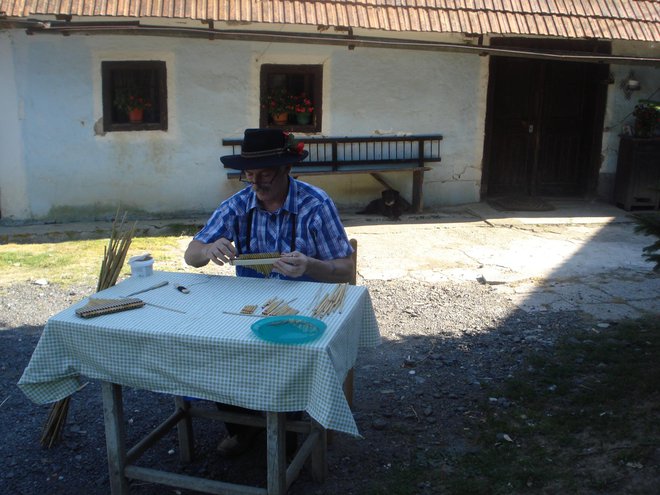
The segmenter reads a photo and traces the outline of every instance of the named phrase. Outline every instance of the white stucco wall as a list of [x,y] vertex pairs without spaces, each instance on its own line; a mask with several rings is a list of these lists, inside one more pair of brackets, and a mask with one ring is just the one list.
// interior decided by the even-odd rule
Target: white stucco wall
[[[457,53],[329,46],[158,37],[27,35],[21,30],[0,32],[0,104],[0,211],[3,220],[44,220],[61,221],[109,217],[120,206],[139,215],[178,215],[209,212],[240,185],[227,179],[218,157],[231,151],[221,146],[222,138],[241,137],[245,128],[259,125],[259,76],[261,64],[323,64],[323,136],[441,133],[444,137],[441,147],[442,162],[425,174],[424,203],[427,208],[478,202],[481,177],[489,58]],[[101,62],[112,60],[162,60],[167,64],[168,131],[102,132]],[[615,83],[608,86],[599,191],[612,185],[622,125],[632,123],[631,113],[639,98],[659,98],[660,69],[650,66],[611,65]],[[348,209],[360,206],[379,196],[383,186],[368,175],[305,178],[327,190],[339,206]],[[659,56],[657,46],[627,43],[613,43],[613,54]],[[627,101],[618,85],[632,69],[643,88]],[[411,174],[388,174],[386,178],[410,200]]]
[[[449,53],[304,45],[200,40],[156,37],[26,35],[21,31],[12,31],[13,43],[2,43],[0,60],[14,60],[13,89],[4,70],[0,80],[17,115],[17,102],[22,102],[22,119],[3,117],[2,123],[23,145],[10,150],[14,160],[24,160],[24,193],[16,192],[22,201],[2,201],[5,218],[65,220],[101,217],[113,213],[118,205],[135,212],[153,214],[208,213],[224,198],[236,190],[239,184],[227,180],[218,157],[231,151],[221,146],[222,138],[241,137],[245,128],[259,125],[259,69],[263,63],[324,64],[322,136],[340,136],[403,133],[443,133],[442,161],[426,174],[423,199],[428,207],[478,201],[487,79],[487,58]],[[169,130],[102,133],[101,61],[130,60],[163,60],[167,63]],[[325,188],[341,208],[362,205],[381,194],[382,186],[367,174],[337,178],[321,177],[308,180]],[[411,174],[388,174],[393,184],[410,200]],[[20,176],[9,181],[21,185]]]
[[23,100],[17,97],[17,87],[14,68],[14,49],[12,37],[9,31],[0,31],[0,96],[0,217],[5,218],[29,218],[31,214],[29,206],[29,199],[26,189],[26,171],[24,165],[23,152],[22,128],[24,112]]

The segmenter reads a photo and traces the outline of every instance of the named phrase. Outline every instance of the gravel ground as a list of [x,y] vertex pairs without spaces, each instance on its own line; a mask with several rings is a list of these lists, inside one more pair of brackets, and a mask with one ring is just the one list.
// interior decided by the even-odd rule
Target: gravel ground
[[[462,423],[485,393],[486,385],[502,380],[517,369],[526,355],[548,350],[560,334],[592,324],[574,312],[528,313],[520,310],[504,295],[478,282],[444,282],[431,284],[405,279],[389,281],[360,281],[370,290],[384,342],[379,347],[361,350],[356,365],[354,414],[363,439],[336,434],[328,452],[329,477],[325,485],[316,484],[305,471],[288,492],[294,495],[365,494],[372,483],[396,468],[415,463],[450,471],[452,456],[472,449]],[[39,440],[50,406],[39,406],[29,402],[16,385],[30,357],[48,317],[93,292],[92,287],[61,288],[24,283],[0,288],[0,439],[0,493],[17,495],[48,494],[108,494],[109,490],[99,383],[92,382],[74,396],[61,443],[49,450],[41,448]],[[219,423],[201,421],[195,424],[198,460],[187,466],[179,465],[176,438],[173,432],[149,451],[141,461],[143,465],[234,482],[251,481],[264,487],[265,439],[256,446],[255,452],[229,462],[217,456],[214,449],[225,432]],[[127,435],[129,444],[133,444],[173,410],[171,397],[125,388],[125,414],[128,420]],[[151,484],[134,483],[130,493],[148,495],[188,492]],[[438,493],[429,481],[416,487],[419,494]]]

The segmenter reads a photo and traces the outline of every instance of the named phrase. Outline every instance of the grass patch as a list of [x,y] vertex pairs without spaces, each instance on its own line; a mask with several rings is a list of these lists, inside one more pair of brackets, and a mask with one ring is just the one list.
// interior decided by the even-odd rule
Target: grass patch
[[[0,245],[0,285],[33,281],[39,279],[46,279],[51,283],[68,286],[83,285],[96,285],[105,248],[108,242],[108,237],[98,239],[55,242],[10,244]],[[192,237],[191,231],[198,231],[195,227],[183,225],[175,225],[166,227],[172,235],[164,235],[163,231],[156,235],[134,237],[127,257],[147,252],[151,253],[155,260],[155,270],[180,271],[191,270],[184,264],[183,254],[188,243]],[[119,278],[127,276],[130,272],[130,268],[126,262]],[[213,265],[202,270],[217,274],[217,267]]]
[[[418,464],[407,473],[392,473],[391,479],[382,481],[397,488],[399,480],[406,480],[415,486],[422,480],[434,480],[428,493],[469,494],[578,493],[582,494],[611,493],[640,494],[655,493],[660,482],[660,421],[660,320],[647,319],[623,322],[605,329],[595,329],[566,337],[548,354],[534,356],[527,360],[525,371],[488,391],[477,411],[481,412],[466,425],[475,434],[471,440],[475,448],[470,453],[452,456],[441,468],[426,466],[421,472]],[[373,493],[409,493],[404,488],[386,492],[383,486]]]

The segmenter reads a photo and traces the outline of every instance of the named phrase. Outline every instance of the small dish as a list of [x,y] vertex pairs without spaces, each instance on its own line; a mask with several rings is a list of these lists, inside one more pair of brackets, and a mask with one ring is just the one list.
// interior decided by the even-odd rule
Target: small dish
[[298,344],[312,341],[322,335],[326,328],[326,324],[319,319],[304,316],[292,315],[283,315],[279,316],[273,316],[264,318],[251,325],[252,331],[261,339],[271,342],[283,344]]

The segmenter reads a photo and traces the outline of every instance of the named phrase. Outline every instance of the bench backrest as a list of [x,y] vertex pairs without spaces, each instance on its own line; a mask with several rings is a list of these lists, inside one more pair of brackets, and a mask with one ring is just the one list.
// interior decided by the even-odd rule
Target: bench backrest
[[[312,137],[299,139],[305,143],[305,149],[309,151],[309,156],[299,164],[298,168],[307,166],[311,167],[341,164],[378,164],[382,163],[397,164],[414,163],[421,167],[427,162],[440,162],[440,143],[443,137],[439,135],[411,135],[407,136],[338,137]],[[222,145],[232,147],[232,154],[240,153],[242,139],[223,139]]]

